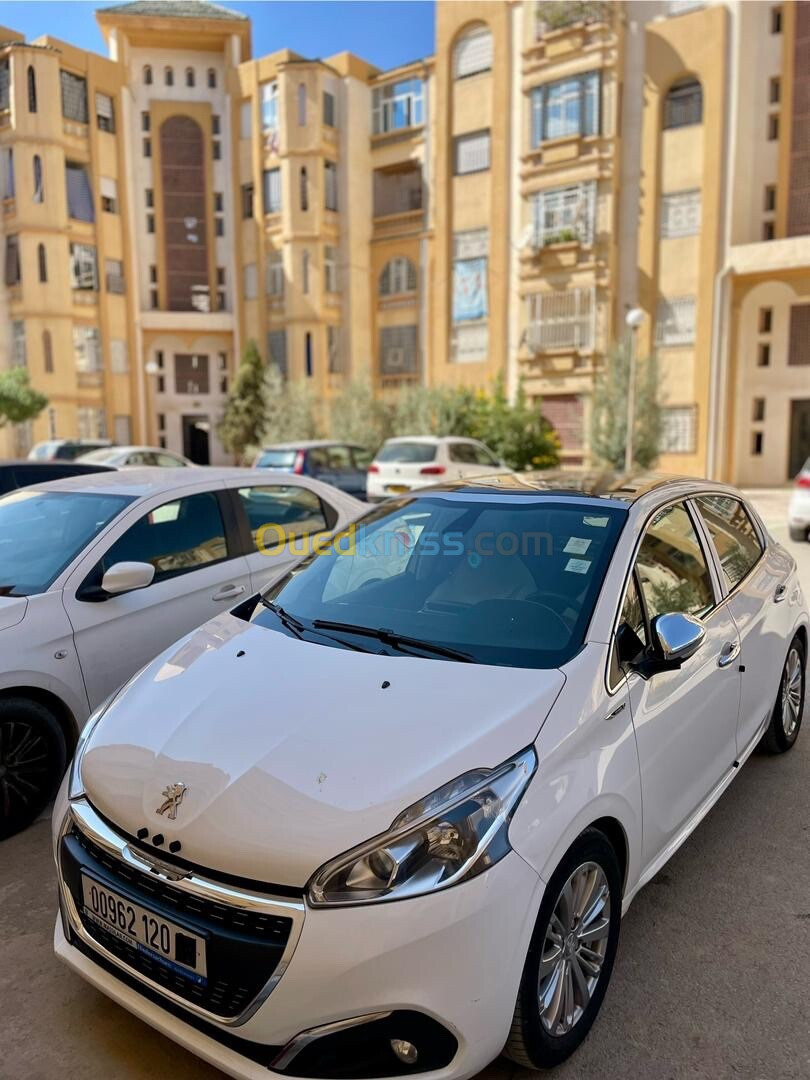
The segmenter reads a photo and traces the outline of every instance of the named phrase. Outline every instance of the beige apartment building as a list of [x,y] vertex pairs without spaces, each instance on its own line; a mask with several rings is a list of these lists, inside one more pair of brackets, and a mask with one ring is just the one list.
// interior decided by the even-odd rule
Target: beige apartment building
[[104,58],[47,37],[28,44],[12,30],[0,30],[0,164],[4,269],[0,290],[0,366],[24,364],[51,404],[34,423],[0,430],[0,456],[25,452],[34,440],[80,435],[165,445],[201,461],[226,461],[215,431],[233,373],[249,339],[292,380],[307,380],[323,402],[354,379],[366,379],[383,395],[409,384],[485,387],[500,375],[513,393],[520,382],[558,431],[566,464],[589,463],[590,408],[596,380],[626,331],[625,312],[636,305],[645,313],[635,341],[639,356],[658,355],[664,420],[663,468],[757,484],[784,483],[810,450],[810,3],[644,0],[629,3],[439,0],[434,54],[386,72],[347,52],[312,61],[284,49],[254,59],[248,18],[215,4],[185,0],[137,0],[98,11],[109,54]]

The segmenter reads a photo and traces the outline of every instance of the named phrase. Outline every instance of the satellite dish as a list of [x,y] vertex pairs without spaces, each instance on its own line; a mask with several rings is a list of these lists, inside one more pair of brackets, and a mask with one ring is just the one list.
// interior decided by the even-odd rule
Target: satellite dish
[[521,233],[518,243],[518,250],[522,252],[533,244],[535,232],[533,224],[530,223],[525,226]]

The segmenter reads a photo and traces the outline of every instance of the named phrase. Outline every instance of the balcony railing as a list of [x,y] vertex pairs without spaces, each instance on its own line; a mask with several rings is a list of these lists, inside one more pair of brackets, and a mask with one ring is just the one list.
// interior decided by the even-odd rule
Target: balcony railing
[[379,217],[421,211],[424,205],[422,175],[419,169],[374,173],[374,216]]
[[545,33],[581,23],[608,22],[611,17],[611,4],[597,0],[542,0],[536,4],[535,12],[536,28],[536,37],[540,39]]

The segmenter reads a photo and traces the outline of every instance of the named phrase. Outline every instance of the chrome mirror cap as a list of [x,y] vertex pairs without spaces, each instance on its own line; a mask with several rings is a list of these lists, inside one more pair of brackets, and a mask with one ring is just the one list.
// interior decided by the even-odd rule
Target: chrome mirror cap
[[653,620],[652,629],[657,649],[661,658],[666,661],[681,661],[689,658],[701,647],[706,635],[705,625],[697,617],[681,612],[660,614]]

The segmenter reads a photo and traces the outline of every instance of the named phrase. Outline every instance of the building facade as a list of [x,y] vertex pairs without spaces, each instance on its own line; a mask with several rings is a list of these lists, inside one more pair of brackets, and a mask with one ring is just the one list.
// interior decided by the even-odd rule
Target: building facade
[[0,291],[0,367],[24,363],[50,406],[33,424],[0,429],[0,454],[23,453],[33,440],[80,435],[162,444],[201,461],[225,461],[215,430],[239,357],[249,340],[290,379],[307,381],[322,402],[360,378],[385,395],[410,384],[485,387],[501,376],[513,394],[519,383],[556,428],[566,464],[589,463],[590,403],[613,348],[626,342],[625,312],[636,305],[645,313],[635,342],[639,356],[657,355],[665,428],[661,467],[752,484],[784,483],[810,451],[810,4],[646,0],[624,3],[475,0],[437,3],[435,54],[386,72],[347,52],[311,61],[284,49],[254,59],[247,18],[211,3],[136,0],[97,12],[109,51],[105,58],[47,37],[29,44],[11,30],[0,30],[0,157],[4,270]]

